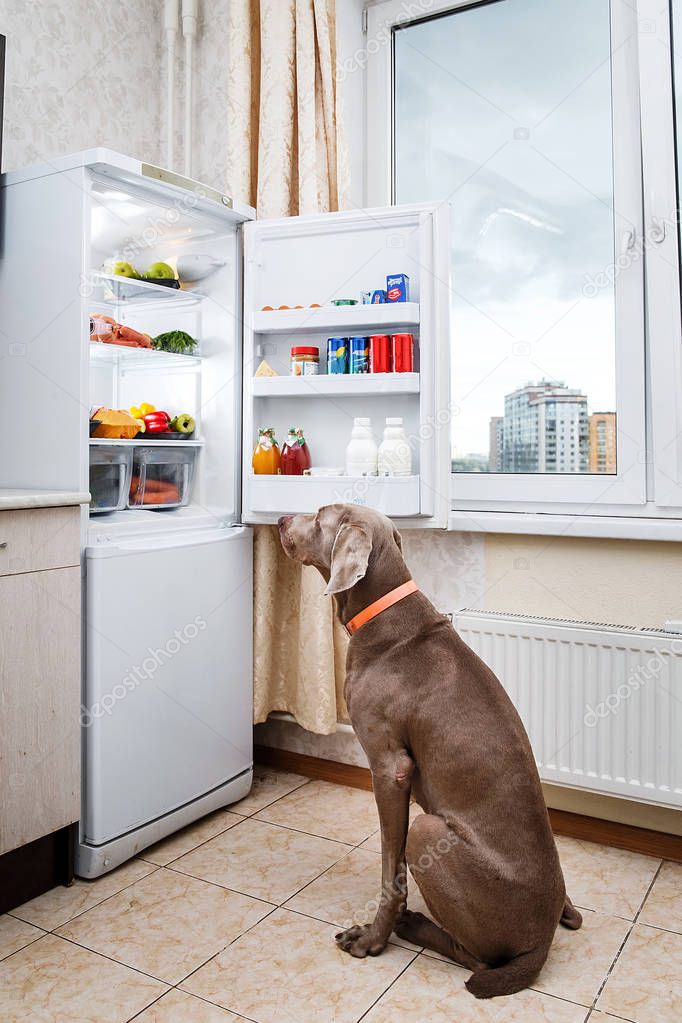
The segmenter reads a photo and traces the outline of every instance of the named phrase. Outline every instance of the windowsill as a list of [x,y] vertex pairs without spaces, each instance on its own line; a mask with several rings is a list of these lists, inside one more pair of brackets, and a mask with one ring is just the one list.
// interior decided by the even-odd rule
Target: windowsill
[[453,509],[450,514],[448,528],[453,531],[487,533],[529,534],[555,536],[590,537],[609,539],[634,539],[656,541],[682,541],[682,519],[646,517],[583,515],[567,515],[529,512],[471,511]]

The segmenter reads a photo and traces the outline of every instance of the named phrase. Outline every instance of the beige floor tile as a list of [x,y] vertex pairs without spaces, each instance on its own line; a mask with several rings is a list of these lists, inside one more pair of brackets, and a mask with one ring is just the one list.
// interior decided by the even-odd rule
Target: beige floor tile
[[682,933],[682,865],[665,861],[637,921]]
[[319,836],[354,845],[359,844],[377,829],[378,817],[373,793],[320,781],[313,781],[300,789],[291,793],[257,814],[257,818]]
[[348,852],[350,847],[342,844],[252,819],[247,819],[238,826],[213,839],[174,863],[173,869],[279,905]]
[[598,1008],[638,1023],[678,1023],[682,1017],[682,935],[636,924],[598,1000]]
[[587,1009],[532,990],[526,990],[515,995],[487,1000],[477,1000],[464,988],[464,982],[470,976],[469,971],[420,954],[365,1017],[362,1023],[463,1023],[583,1023],[588,1013]]
[[592,1004],[611,967],[631,926],[630,922],[619,918],[583,911],[583,927],[576,932],[558,926],[546,964],[532,988],[587,1006]]
[[207,816],[156,844],[140,853],[140,858],[160,866],[165,866],[180,857],[239,823],[243,817],[225,810],[220,810]]
[[[381,889],[381,856],[374,852],[360,848],[352,851],[286,903],[286,908],[308,915],[343,928],[371,922],[375,916]],[[410,909],[428,914],[428,910],[415,883],[411,881],[408,890],[408,905]],[[409,948],[417,948],[393,935],[391,941]]]
[[0,1018],[3,1023],[124,1023],[156,999],[168,988],[159,982],[63,940],[55,935],[47,935],[0,963]]
[[76,879],[71,887],[59,886],[43,894],[12,911],[13,915],[46,930],[53,930],[91,908],[157,869],[154,865],[134,858],[113,871],[94,881],[87,881]]
[[172,984],[176,984],[271,910],[267,904],[167,869],[161,869],[65,926],[59,933],[84,946]]
[[565,878],[567,891],[575,906],[633,920],[653,880],[661,861],[654,858],[589,842],[558,836],[557,843]]
[[172,990],[135,1018],[134,1023],[241,1023],[242,1018],[226,1010],[201,999],[178,990]]
[[230,806],[230,811],[245,816],[253,814],[296,789],[308,783],[309,779],[294,773],[283,771],[278,771],[257,765],[254,768],[253,785],[249,794],[238,802]]
[[1,915],[0,920],[0,961],[40,937],[46,932],[10,915]]
[[183,983],[182,987],[260,1023],[354,1023],[395,979],[410,961],[414,953],[391,944],[381,956],[357,960],[337,949],[334,940],[335,927],[280,909],[259,924]]

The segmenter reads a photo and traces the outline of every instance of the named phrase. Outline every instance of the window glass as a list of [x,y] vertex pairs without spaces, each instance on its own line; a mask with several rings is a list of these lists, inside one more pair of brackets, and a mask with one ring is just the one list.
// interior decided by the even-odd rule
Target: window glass
[[455,472],[554,473],[616,473],[616,433],[613,171],[609,0],[495,0],[397,28],[394,33],[394,200],[397,204],[441,199],[452,206],[452,465]]

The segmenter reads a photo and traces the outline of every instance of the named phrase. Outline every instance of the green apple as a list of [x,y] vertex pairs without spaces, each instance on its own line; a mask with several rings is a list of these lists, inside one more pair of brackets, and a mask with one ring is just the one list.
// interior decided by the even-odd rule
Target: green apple
[[171,279],[175,278],[175,273],[171,266],[164,262],[155,262],[147,269],[145,276],[150,279],[154,278],[161,279]]
[[171,429],[182,434],[189,434],[193,433],[196,427],[195,419],[188,413],[184,413],[176,416],[171,423]]
[[134,279],[139,279],[140,275],[130,263],[125,261],[117,261],[113,263],[112,272],[113,274]]

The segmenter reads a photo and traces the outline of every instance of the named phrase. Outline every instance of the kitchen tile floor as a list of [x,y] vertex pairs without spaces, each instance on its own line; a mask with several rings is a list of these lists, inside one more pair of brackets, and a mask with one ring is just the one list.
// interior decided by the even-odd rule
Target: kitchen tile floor
[[[571,839],[557,839],[570,894],[585,916],[579,933],[559,929],[547,963],[532,989],[507,998],[478,1003],[464,988],[467,971],[394,937],[382,957],[355,960],[336,949],[332,938],[339,926],[371,917],[381,877],[377,817],[372,794],[260,768],[251,795],[226,811],[220,811],[159,844],[102,879],[53,890],[0,918],[0,1020],[4,1023],[234,1023],[454,1023],[606,1023],[623,1019],[632,1023],[678,1023],[682,1018],[682,866]],[[415,883],[411,884],[410,905],[424,908]]]

